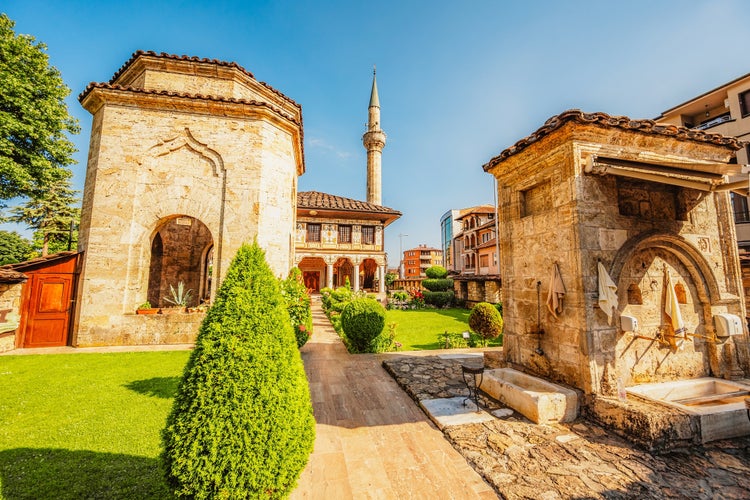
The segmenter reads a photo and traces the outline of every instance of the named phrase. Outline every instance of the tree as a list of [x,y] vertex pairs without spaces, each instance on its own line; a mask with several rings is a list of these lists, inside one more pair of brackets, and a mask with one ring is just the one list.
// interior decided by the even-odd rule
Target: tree
[[486,302],[480,302],[474,306],[469,317],[469,325],[472,330],[480,335],[485,341],[496,338],[502,334],[503,326],[503,320],[499,312],[493,305]]
[[0,266],[13,263],[21,262],[29,259],[32,255],[32,248],[31,243],[16,232],[11,232],[0,230]]
[[16,35],[13,29],[16,24],[4,14],[0,14],[0,208],[4,207],[3,200],[24,196],[30,197],[39,196],[49,187],[70,176],[68,166],[75,163],[72,156],[76,149],[66,136],[66,132],[74,134],[79,132],[78,122],[70,116],[64,100],[70,92],[57,69],[49,65],[45,44],[36,42],[34,37],[27,35]]
[[385,310],[381,304],[376,300],[366,297],[360,297],[352,300],[345,306],[341,315],[341,326],[346,336],[355,352],[373,352],[373,342],[381,333],[385,325]]
[[294,487],[313,447],[315,427],[308,385],[291,324],[277,280],[265,260],[265,255],[257,244],[242,245],[230,266],[213,305],[206,314],[178,389],[163,435],[164,449],[162,455],[167,480],[176,495],[198,499],[209,498],[281,498],[287,496]]
[[280,281],[281,289],[295,334],[298,347],[301,348],[309,339],[312,334],[313,322],[312,323],[311,299],[304,284],[302,273],[298,267],[293,267],[290,271],[287,279]]
[[35,243],[41,243],[41,256],[47,256],[51,244],[57,244],[53,249],[58,250],[67,250],[67,245],[72,226],[76,225],[80,218],[80,208],[72,206],[78,203],[77,192],[71,188],[68,178],[64,178],[50,186],[48,190],[33,197],[23,205],[15,207],[11,210],[11,216],[6,219],[12,222],[25,223],[28,227],[35,230]]

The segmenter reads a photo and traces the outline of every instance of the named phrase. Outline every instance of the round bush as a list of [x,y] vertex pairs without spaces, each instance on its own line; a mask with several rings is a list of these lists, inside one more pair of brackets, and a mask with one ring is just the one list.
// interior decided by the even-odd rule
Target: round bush
[[469,325],[472,330],[479,334],[485,339],[492,339],[497,337],[502,333],[503,325],[503,319],[497,310],[492,304],[485,302],[479,302],[472,310],[469,317]]
[[428,291],[423,293],[425,302],[426,303],[434,306],[440,308],[444,307],[452,303],[454,296],[454,292],[449,290],[450,291],[433,291],[435,292]]
[[448,271],[442,266],[433,266],[425,270],[426,276],[431,279],[443,279],[447,277]]
[[242,246],[232,262],[201,327],[178,389],[162,435],[164,447],[162,457],[166,478],[176,496],[198,499],[221,498],[285,498],[293,490],[313,448],[315,425],[307,380],[279,283],[266,263],[263,251],[255,244]]
[[372,346],[372,341],[382,332],[385,325],[385,310],[381,304],[375,300],[367,298],[356,298],[347,304],[341,315],[341,326],[346,336],[349,340],[353,348],[358,352],[371,352]]
[[453,279],[426,279],[422,281],[422,286],[428,290],[434,292],[441,292],[451,290],[453,289]]

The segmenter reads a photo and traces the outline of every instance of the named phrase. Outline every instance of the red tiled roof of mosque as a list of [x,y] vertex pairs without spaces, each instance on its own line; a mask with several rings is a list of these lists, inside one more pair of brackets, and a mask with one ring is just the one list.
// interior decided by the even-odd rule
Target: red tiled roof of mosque
[[716,144],[729,147],[735,150],[741,149],[746,144],[733,137],[729,137],[718,134],[710,134],[702,131],[674,125],[660,124],[650,119],[634,120],[625,116],[611,116],[603,112],[587,113],[573,108],[550,118],[536,131],[530,135],[518,141],[512,146],[504,150],[484,165],[483,169],[487,171],[512,156],[569,122],[577,122],[583,124],[591,124],[609,128],[619,128],[649,134],[669,136],[677,139]]
[[401,215],[401,212],[390,208],[361,201],[329,194],[315,191],[297,192],[297,208],[325,210],[339,210],[361,212],[366,212]]

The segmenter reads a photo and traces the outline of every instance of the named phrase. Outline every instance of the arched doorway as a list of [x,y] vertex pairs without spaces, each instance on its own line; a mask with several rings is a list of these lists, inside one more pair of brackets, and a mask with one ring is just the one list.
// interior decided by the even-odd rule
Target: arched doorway
[[338,259],[334,266],[334,286],[337,287],[345,286],[348,278],[350,286],[354,286],[354,268],[351,262],[346,258],[343,257]]
[[164,298],[171,298],[171,287],[177,288],[181,281],[184,285],[184,289],[191,291],[187,306],[195,306],[210,299],[213,256],[213,239],[207,226],[197,219],[187,216],[176,216],[168,219],[157,228],[152,237],[147,299],[153,307],[167,307],[173,305]]
[[319,257],[304,257],[299,263],[297,267],[300,269],[305,287],[310,291],[315,293],[319,292],[321,288],[325,286],[326,280],[326,265],[324,260]]
[[377,274],[377,263],[372,259],[364,259],[359,269],[360,275],[360,282],[361,288],[369,290],[375,290],[377,286],[376,278]]

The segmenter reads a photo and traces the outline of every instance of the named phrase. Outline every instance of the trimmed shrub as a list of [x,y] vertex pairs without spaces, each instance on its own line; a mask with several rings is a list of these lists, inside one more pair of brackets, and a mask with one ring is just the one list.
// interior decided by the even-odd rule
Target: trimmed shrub
[[341,315],[341,325],[346,336],[353,350],[357,352],[372,352],[372,341],[382,332],[385,325],[385,310],[381,304],[375,300],[367,298],[356,298],[347,304]]
[[442,266],[433,266],[426,269],[425,272],[427,278],[434,279],[443,279],[447,277],[448,271]]
[[474,306],[469,317],[469,325],[471,329],[480,335],[486,340],[496,338],[502,334],[503,324],[503,319],[497,310],[492,304],[485,302],[480,302]]
[[428,290],[434,292],[439,292],[451,290],[453,289],[453,279],[424,279],[422,282],[422,286]]
[[425,303],[440,308],[450,305],[452,303],[454,296],[454,291],[428,291],[423,293]]
[[313,448],[315,425],[307,380],[279,283],[265,261],[265,255],[257,244],[242,245],[230,266],[213,305],[206,314],[177,391],[173,406],[162,435],[164,448],[161,456],[167,481],[175,494],[198,499],[215,498],[282,498],[288,496],[295,486]]
[[303,281],[302,272],[296,267],[291,269],[287,279],[280,282],[282,294],[286,302],[286,306],[294,330],[298,348],[301,348],[308,340],[312,334],[313,329],[311,307],[311,300]]

